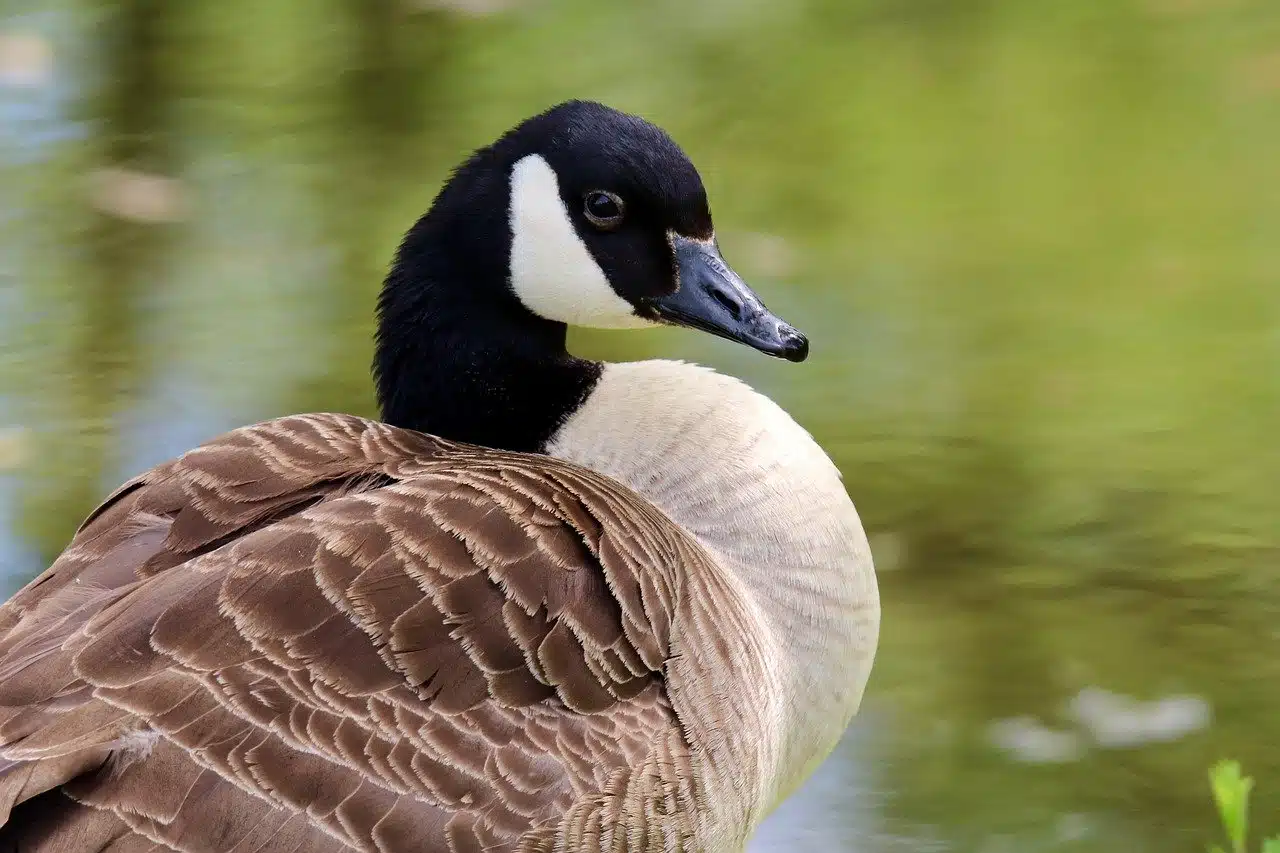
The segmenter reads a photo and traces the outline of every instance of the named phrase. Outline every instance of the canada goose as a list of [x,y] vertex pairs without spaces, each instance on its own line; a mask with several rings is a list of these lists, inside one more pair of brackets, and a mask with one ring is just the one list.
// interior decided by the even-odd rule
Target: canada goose
[[566,326],[639,327],[668,323],[702,329],[796,362],[808,355],[806,338],[771,314],[720,256],[700,175],[675,143],[654,125],[598,104],[570,101],[524,122],[463,163],[402,242],[380,298],[375,372],[384,422],[331,413],[286,417],[229,432],[126,483],[91,514],[55,564],[0,608],[0,822],[0,850],[28,853],[435,851],[740,851],[754,828],[831,750],[859,705],[878,639],[879,603],[867,538],[834,466],[809,435],[769,399],[712,370],[671,360],[599,365],[566,353]]

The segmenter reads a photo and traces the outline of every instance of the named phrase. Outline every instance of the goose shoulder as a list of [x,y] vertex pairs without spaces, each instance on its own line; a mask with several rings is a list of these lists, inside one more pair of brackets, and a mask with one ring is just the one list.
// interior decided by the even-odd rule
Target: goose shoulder
[[[134,832],[178,850],[413,850],[613,850],[612,826],[651,837],[658,849],[677,849],[681,835],[693,838],[698,779],[677,704],[696,701],[669,662],[694,650],[678,648],[679,619],[708,629],[743,618],[723,596],[720,613],[690,612],[682,590],[693,575],[713,584],[719,570],[697,543],[639,495],[610,478],[552,458],[476,448],[350,416],[311,414],[235,430],[125,484],[90,516],[59,560],[0,610],[0,825],[16,804],[9,828],[41,819],[32,797],[51,788],[94,809],[54,810],[35,850],[80,849],[89,833],[107,840]],[[697,668],[742,666],[731,643],[709,643]]]

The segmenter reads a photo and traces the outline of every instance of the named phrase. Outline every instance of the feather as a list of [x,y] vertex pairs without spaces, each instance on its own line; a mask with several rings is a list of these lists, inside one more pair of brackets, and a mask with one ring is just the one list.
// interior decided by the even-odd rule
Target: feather
[[[662,670],[680,603],[668,593],[680,586],[674,573],[709,557],[660,514],[632,511],[641,498],[618,483],[548,457],[480,450],[348,416],[309,414],[235,430],[126,484],[93,513],[59,560],[0,610],[0,699],[10,722],[1,726],[0,839],[25,851],[172,850],[440,851],[541,849],[595,825],[600,809],[628,810],[644,821],[664,774],[691,761]],[[670,816],[692,813],[686,803],[671,806]]]

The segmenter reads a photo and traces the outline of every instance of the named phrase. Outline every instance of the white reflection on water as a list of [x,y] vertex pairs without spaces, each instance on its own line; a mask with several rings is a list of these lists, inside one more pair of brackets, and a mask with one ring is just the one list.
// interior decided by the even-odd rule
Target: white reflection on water
[[1100,748],[1131,748],[1149,743],[1170,742],[1206,728],[1212,723],[1212,710],[1207,700],[1196,695],[1171,695],[1147,702],[1097,687],[1089,687],[1080,691],[1069,705],[1069,713],[1091,736]]
[[993,721],[988,727],[988,738],[992,745],[1004,751],[1016,760],[1027,763],[1059,763],[1079,760],[1087,748],[1116,749],[1132,748],[1151,743],[1171,742],[1209,727],[1212,722],[1212,709],[1207,700],[1195,695],[1173,695],[1146,702],[1097,687],[1088,687],[1081,690],[1068,704],[1065,715],[1076,724],[1076,732],[1052,729],[1031,717],[1024,716]]

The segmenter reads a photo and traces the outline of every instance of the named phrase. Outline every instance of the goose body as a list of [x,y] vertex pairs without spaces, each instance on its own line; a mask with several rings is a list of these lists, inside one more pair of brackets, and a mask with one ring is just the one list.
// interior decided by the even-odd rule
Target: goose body
[[857,709],[873,660],[880,616],[871,556],[857,515],[828,456],[780,407],[736,379],[678,361],[591,364],[564,351],[565,324],[631,328],[665,321],[704,329],[797,361],[808,351],[803,337],[769,313],[720,258],[698,174],[672,141],[653,125],[595,104],[572,101],[525,122],[463,165],[404,241],[381,296],[377,372],[383,420],[331,414],[297,415],[231,431],[126,483],[92,513],[54,565],[0,608],[0,851],[233,853],[485,851],[740,851],[757,823],[826,756]]

